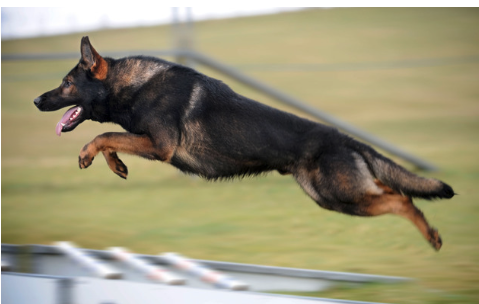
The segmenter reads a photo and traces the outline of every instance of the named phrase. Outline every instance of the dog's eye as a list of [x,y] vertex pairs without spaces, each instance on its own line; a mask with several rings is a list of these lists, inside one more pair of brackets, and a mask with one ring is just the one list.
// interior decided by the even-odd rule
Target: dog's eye
[[65,81],[64,83],[64,87],[68,88],[69,87],[70,87],[72,83],[69,81]]

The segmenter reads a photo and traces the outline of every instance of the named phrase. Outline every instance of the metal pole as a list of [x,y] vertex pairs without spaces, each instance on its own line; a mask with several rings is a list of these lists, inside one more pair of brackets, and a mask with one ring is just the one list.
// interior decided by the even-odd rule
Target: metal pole
[[212,68],[234,79],[255,89],[280,101],[303,111],[352,135],[378,147],[407,161],[414,164],[419,168],[428,171],[436,171],[437,167],[388,143],[374,136],[328,114],[318,109],[308,105],[288,95],[283,93],[276,89],[257,80],[243,74],[237,70],[223,64],[211,58],[197,52],[192,51],[188,51],[185,55],[191,58],[197,62]]
[[[1,61],[9,61],[42,60],[61,60],[74,59],[78,60],[80,56],[79,52],[70,52],[66,53],[39,53],[17,54],[1,54]],[[148,50],[126,51],[108,51],[100,53],[102,56],[116,58],[134,55],[134,54],[138,54],[154,56],[185,56],[185,52],[180,49],[173,49],[169,50]]]
[[[187,7],[185,12],[186,16],[185,18],[181,18],[180,14],[180,10],[177,6],[172,9],[172,21],[174,48],[178,50],[193,50],[193,30],[192,11],[191,7]],[[185,56],[180,52],[175,61],[183,65],[192,67],[192,61],[189,57]]]
[[[194,49],[194,33],[193,24],[194,26],[193,19],[192,8],[187,6],[186,11],[186,23],[184,27],[184,49],[193,51]],[[190,67],[194,69],[194,62],[190,57],[186,57],[186,61],[185,64]]]
[[[177,7],[173,7],[172,10],[172,36],[173,48],[178,50],[182,48],[181,37],[180,23],[179,16],[179,8]],[[179,63],[181,63],[184,61],[184,57],[180,54],[176,54],[176,58],[175,61]]]
[[[189,62],[196,62],[210,67],[230,77],[286,104],[301,110],[354,136],[372,144],[417,166],[420,169],[428,171],[436,171],[437,167],[430,163],[400,149],[372,135],[353,126],[303,102],[279,91],[274,88],[246,75],[235,69],[221,63],[209,57],[189,49],[181,48],[179,43],[176,48],[172,50],[149,51],[139,52],[145,54],[169,56],[176,56],[178,62],[182,62],[186,64],[187,58]],[[2,61],[13,60],[50,60],[78,58],[78,53],[49,54],[6,54],[1,56]],[[113,57],[129,55],[125,52],[110,52],[104,54]],[[174,7],[173,11],[174,21],[176,15]],[[173,28],[176,32],[177,25],[173,24]]]
[[58,284],[58,303],[61,304],[74,304],[73,292],[74,286],[74,279],[72,278],[59,278],[57,282]]

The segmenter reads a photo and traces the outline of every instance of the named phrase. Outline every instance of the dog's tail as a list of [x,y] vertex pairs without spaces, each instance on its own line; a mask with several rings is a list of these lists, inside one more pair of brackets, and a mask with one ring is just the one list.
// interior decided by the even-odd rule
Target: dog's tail
[[430,200],[440,198],[452,198],[455,194],[453,189],[447,184],[435,179],[420,177],[402,167],[386,157],[380,154],[370,147],[364,144],[356,142],[355,149],[365,160],[373,174],[377,179],[395,191],[404,195],[412,197],[416,197]]

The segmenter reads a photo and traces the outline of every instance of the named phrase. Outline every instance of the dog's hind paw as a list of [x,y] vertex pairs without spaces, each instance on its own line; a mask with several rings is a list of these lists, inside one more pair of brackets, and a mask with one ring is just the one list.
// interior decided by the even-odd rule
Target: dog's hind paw
[[438,229],[431,228],[429,231],[430,238],[429,241],[432,247],[437,251],[439,251],[442,246],[442,240],[437,230]]

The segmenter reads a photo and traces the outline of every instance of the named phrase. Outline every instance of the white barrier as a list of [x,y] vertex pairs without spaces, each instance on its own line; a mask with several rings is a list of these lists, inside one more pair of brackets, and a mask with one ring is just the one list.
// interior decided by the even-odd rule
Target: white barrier
[[221,288],[235,290],[247,290],[249,286],[246,284],[217,271],[215,271],[176,253],[165,253],[160,256],[168,263],[172,265],[176,268],[183,271],[193,276],[200,278],[203,282],[209,283],[218,288]]
[[115,259],[121,261],[135,269],[145,274],[146,277],[152,280],[161,282],[166,284],[173,285],[185,285],[186,280],[177,276],[158,266],[150,264],[143,260],[137,257],[126,249],[121,247],[111,247],[107,249]]
[[11,266],[9,262],[2,260],[1,263],[1,271],[9,271],[11,270]]
[[54,244],[61,252],[69,257],[73,260],[77,262],[88,270],[96,275],[101,278],[110,279],[119,279],[122,277],[122,273],[107,266],[101,261],[92,257],[90,254],[86,253],[82,250],[77,248],[73,243],[69,242],[55,242]]

